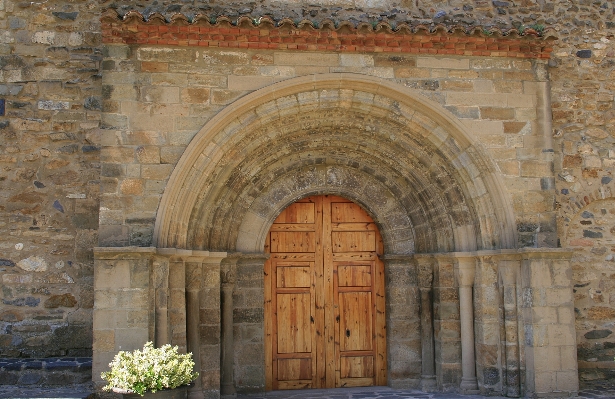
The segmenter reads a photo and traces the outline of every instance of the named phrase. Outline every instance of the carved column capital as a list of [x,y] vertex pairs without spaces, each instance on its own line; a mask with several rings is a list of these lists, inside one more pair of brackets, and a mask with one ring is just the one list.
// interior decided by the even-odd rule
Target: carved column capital
[[418,256],[415,259],[417,267],[419,286],[422,289],[432,289],[433,279],[434,260],[432,257]]
[[460,287],[472,287],[474,283],[477,261],[477,257],[472,254],[462,254],[460,255],[454,255],[454,267],[455,275],[457,282]]
[[498,263],[498,270],[500,278],[504,286],[508,286],[517,284],[519,278],[520,266],[520,260],[500,260]]

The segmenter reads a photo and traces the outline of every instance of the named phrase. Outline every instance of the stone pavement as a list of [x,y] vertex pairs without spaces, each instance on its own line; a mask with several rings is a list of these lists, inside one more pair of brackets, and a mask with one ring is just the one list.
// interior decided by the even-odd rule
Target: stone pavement
[[[365,388],[343,388],[332,390],[307,390],[279,391],[269,392],[265,394],[245,395],[239,395],[237,399],[470,399],[487,398],[486,396],[478,395],[463,395],[455,393],[428,393],[416,390],[398,390],[387,387],[369,387]],[[588,399],[615,399],[615,387],[612,386],[608,387],[605,386],[594,389],[588,389],[580,392],[577,398]],[[509,399],[501,396],[489,396],[490,399]]]
[[[397,390],[387,387],[367,387],[365,388],[343,388],[331,390],[300,390],[268,392],[264,394],[238,395],[237,399],[477,399],[481,398],[500,399],[508,399],[501,396],[462,395],[454,393],[427,393],[415,390]],[[0,398],[9,398],[14,399],[25,398],[34,399],[53,398],[58,399],[62,398],[67,399],[92,399],[101,397],[93,393],[92,384],[83,384],[70,387],[54,388],[32,387],[23,387],[0,385]],[[609,385],[598,386],[594,388],[581,390],[577,399],[615,399],[615,386]]]

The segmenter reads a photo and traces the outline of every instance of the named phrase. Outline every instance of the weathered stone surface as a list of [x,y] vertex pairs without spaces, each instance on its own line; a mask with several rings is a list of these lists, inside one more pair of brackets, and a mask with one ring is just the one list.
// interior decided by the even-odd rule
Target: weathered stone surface
[[611,335],[613,331],[609,330],[595,330],[587,332],[583,336],[587,339],[600,339],[605,338]]
[[17,262],[17,266],[24,270],[29,271],[39,272],[43,272],[47,270],[48,266],[47,262],[43,258],[36,256],[32,256]]
[[77,303],[75,297],[69,293],[59,295],[53,295],[46,300],[43,304],[45,308],[74,307]]

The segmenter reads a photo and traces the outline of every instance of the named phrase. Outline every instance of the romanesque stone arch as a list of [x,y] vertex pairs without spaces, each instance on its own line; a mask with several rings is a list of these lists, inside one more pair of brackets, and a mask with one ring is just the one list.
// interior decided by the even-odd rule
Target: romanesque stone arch
[[312,194],[327,193],[343,195],[363,205],[381,228],[387,253],[441,252],[507,248],[516,247],[514,220],[509,202],[492,162],[461,123],[438,105],[404,87],[373,77],[342,73],[314,75],[287,80],[254,92],[233,103],[206,124],[195,137],[174,170],[160,205],[155,230],[155,242],[157,247],[253,252],[260,252],[269,226],[278,213],[293,201]]

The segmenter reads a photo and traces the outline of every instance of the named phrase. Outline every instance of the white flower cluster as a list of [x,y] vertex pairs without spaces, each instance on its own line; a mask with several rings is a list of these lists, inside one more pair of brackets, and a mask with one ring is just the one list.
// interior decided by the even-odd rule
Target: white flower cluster
[[142,350],[135,350],[131,352],[120,351],[109,365],[111,370],[100,375],[108,383],[103,389],[108,391],[114,388],[136,393],[143,396],[146,391],[155,392],[166,388],[170,389],[189,384],[198,377],[198,373],[193,372],[194,364],[191,353],[183,355],[179,355],[177,346],[166,345],[155,349],[152,342],[147,342]]

